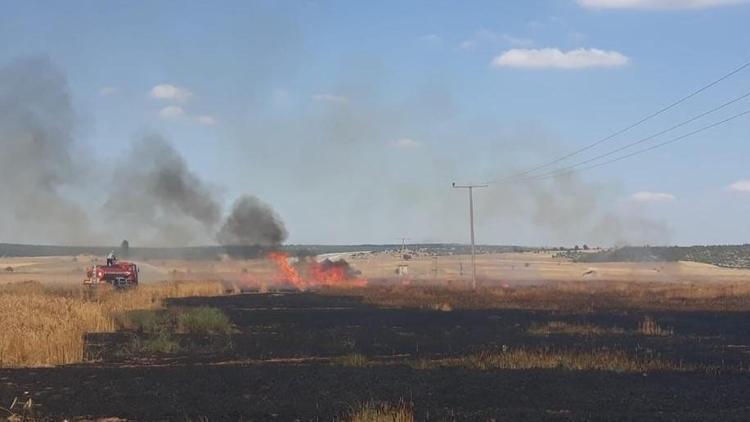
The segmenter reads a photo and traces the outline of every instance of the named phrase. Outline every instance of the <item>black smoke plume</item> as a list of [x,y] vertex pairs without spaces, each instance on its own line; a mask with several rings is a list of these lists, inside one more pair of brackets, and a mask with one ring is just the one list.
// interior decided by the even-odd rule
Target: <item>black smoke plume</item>
[[135,142],[132,146],[129,156],[116,166],[109,197],[104,206],[108,219],[128,230],[134,232],[149,243],[175,244],[187,244],[197,239],[210,238],[221,218],[221,205],[216,194],[217,188],[211,186],[190,170],[184,159],[171,144],[158,135],[151,135]]
[[284,224],[272,208],[254,196],[244,195],[235,201],[230,214],[217,234],[217,241],[224,246],[249,246],[272,247],[280,245],[288,236]]

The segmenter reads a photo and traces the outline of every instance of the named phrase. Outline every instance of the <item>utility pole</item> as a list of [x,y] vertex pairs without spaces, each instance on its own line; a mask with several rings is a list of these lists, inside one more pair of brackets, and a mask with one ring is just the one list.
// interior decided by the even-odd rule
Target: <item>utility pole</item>
[[479,185],[474,185],[470,184],[466,185],[457,185],[454,181],[452,184],[452,188],[468,189],[469,197],[469,206],[470,226],[471,248],[472,279],[472,289],[476,290],[476,270],[475,247],[474,220],[473,195],[473,188],[483,188],[488,186],[487,184]]
[[407,237],[403,237],[401,238],[402,242],[402,246],[401,251],[402,257],[404,253],[405,255],[406,249],[406,241],[411,239]]

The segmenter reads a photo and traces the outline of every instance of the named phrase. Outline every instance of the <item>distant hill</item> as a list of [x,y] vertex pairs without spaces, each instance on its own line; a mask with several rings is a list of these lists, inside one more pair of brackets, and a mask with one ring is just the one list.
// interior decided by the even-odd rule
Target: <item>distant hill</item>
[[741,245],[712,245],[657,247],[625,247],[593,253],[573,253],[568,255],[575,261],[580,262],[643,262],[666,261],[691,261],[705,263],[728,268],[750,268],[750,243]]
[[[129,249],[129,256],[135,259],[217,259],[224,255],[245,258],[256,257],[268,252],[268,248],[253,246],[208,246],[186,247],[131,247]],[[91,255],[106,256],[111,250],[119,254],[120,248],[113,246],[71,246],[33,245],[0,243],[0,257],[29,257]],[[303,245],[291,244],[277,248],[295,255],[315,255],[329,253],[339,253],[365,251],[379,252],[396,251],[400,250],[403,245],[397,244],[323,245]],[[470,253],[470,246],[459,244],[410,244],[406,247],[412,251],[441,255],[464,254]],[[530,250],[519,246],[485,245],[477,245],[476,249],[479,254]]]

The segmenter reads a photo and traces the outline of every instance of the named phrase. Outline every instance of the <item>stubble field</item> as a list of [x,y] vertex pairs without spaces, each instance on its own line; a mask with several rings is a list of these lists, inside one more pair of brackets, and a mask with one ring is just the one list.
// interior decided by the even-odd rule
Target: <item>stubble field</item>
[[[538,253],[483,255],[478,260],[480,288],[468,291],[468,256],[416,256],[407,262],[394,255],[353,254],[345,257],[370,283],[364,287],[327,287],[308,292],[273,292],[276,271],[266,260],[234,261],[166,261],[139,263],[153,275],[137,292],[114,292],[103,297],[77,296],[73,272],[84,258],[3,259],[2,266],[16,265],[17,270],[0,275],[4,305],[3,326],[32,309],[35,316],[46,313],[43,298],[60,318],[80,329],[80,355],[60,361],[19,360],[0,370],[0,406],[31,402],[27,410],[17,404],[10,412],[51,419],[115,417],[134,420],[746,420],[750,411],[745,392],[750,388],[750,285],[747,272],[689,263],[579,265]],[[75,325],[82,309],[93,309],[101,319],[100,325]],[[19,328],[10,344],[33,344]],[[407,275],[395,275],[397,265],[408,265]],[[40,285],[19,281],[42,280]]]

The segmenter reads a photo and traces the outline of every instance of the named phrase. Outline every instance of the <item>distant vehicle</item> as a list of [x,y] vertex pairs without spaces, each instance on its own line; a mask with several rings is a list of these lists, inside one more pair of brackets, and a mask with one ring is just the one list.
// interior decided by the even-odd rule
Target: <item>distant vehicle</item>
[[109,260],[107,265],[95,265],[86,269],[86,277],[82,284],[89,286],[110,285],[116,288],[128,288],[137,287],[139,280],[139,270],[136,264],[130,262],[120,261],[115,259]]

